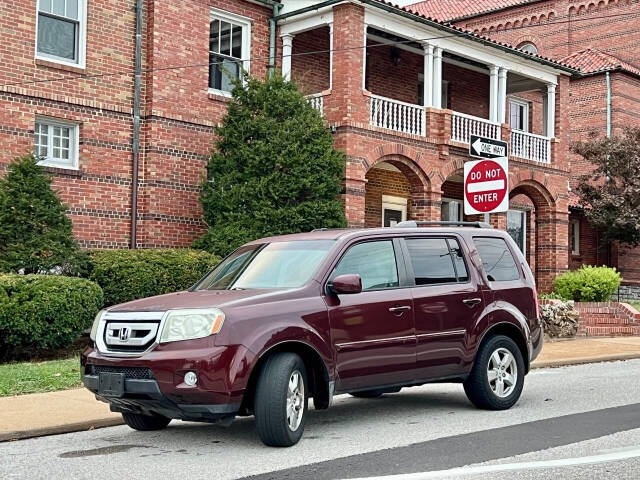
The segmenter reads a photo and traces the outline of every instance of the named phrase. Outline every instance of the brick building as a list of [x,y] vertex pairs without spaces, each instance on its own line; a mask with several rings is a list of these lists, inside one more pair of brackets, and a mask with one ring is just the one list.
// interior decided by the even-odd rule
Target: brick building
[[[611,134],[620,134],[624,126],[640,126],[640,52],[636,46],[640,24],[640,0],[486,0],[472,1],[428,0],[412,4],[411,9],[495,40],[557,59],[580,70],[582,74],[572,76],[570,83],[570,98],[568,108],[570,142],[582,140],[594,135],[601,137]],[[625,284],[636,288],[625,288],[626,293],[634,292],[636,298],[640,293],[640,250],[621,249],[614,245],[611,249],[605,248],[598,233],[594,231],[585,219],[576,197],[572,194],[570,204],[569,266],[574,269],[583,264],[616,266],[623,274]],[[590,171],[591,167],[580,156],[569,154],[571,186],[575,187],[579,176]],[[536,109],[536,99],[525,98],[533,115]]]
[[[591,81],[580,73],[578,59],[552,60],[573,55],[513,48],[511,39],[494,41],[464,30],[424,15],[418,7],[396,7],[382,0],[316,1],[302,0],[180,0],[5,0],[0,6],[0,57],[5,67],[0,72],[0,168],[4,169],[11,158],[35,149],[54,176],[54,184],[69,207],[75,234],[83,246],[106,248],[121,247],[186,246],[204,230],[198,196],[215,126],[225,111],[229,96],[229,77],[243,68],[262,78],[274,64],[300,85],[334,132],[335,146],[345,151],[348,158],[343,196],[348,223],[359,226],[388,225],[403,219],[462,219],[462,165],[468,158],[468,138],[473,132],[510,142],[510,213],[490,215],[492,224],[509,230],[525,252],[542,289],[548,289],[554,276],[568,268],[569,213],[571,204],[569,143],[574,127],[571,113],[576,103],[570,92],[575,79]],[[626,72],[616,64],[610,77]],[[136,19],[136,4],[143,5],[141,19]],[[140,27],[139,50],[136,46],[136,26]],[[136,58],[141,66],[136,86]],[[632,68],[634,58],[627,58],[624,65]]]

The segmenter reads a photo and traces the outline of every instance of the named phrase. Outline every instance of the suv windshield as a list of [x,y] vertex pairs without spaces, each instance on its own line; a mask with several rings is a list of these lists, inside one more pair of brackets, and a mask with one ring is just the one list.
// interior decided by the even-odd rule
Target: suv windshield
[[307,282],[334,244],[333,240],[303,240],[299,241],[278,242],[250,245],[239,248],[219,264],[196,285],[196,290],[253,289],[264,288],[293,288],[302,286]]

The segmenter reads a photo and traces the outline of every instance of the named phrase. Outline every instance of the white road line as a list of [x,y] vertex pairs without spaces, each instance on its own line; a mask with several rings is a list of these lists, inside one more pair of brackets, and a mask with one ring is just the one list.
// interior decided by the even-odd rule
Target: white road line
[[498,180],[486,181],[483,182],[469,183],[467,185],[467,189],[469,193],[473,193],[491,191],[501,190],[505,188],[505,181],[502,179]]
[[462,467],[437,471],[361,478],[356,480],[424,480],[441,478],[446,477],[456,477],[509,471],[543,469],[611,462],[615,462],[640,457],[640,447],[633,447],[629,449],[621,449],[602,454],[583,457],[567,458],[562,459],[491,465],[471,467]]

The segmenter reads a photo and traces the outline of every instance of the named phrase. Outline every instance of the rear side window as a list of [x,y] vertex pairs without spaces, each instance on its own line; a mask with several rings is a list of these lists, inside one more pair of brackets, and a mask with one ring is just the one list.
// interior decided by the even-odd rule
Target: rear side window
[[354,245],[345,254],[338,264],[331,278],[344,274],[357,274],[361,276],[363,290],[368,290],[397,287],[399,286],[397,266],[392,241],[383,241],[367,242]]
[[489,281],[505,281],[516,280],[520,278],[520,274],[513,256],[504,239],[495,237],[474,237],[474,241],[481,259],[485,272]]
[[415,285],[422,285],[450,283],[468,280],[468,275],[458,242],[454,239],[434,238],[407,238],[406,243],[414,273]]

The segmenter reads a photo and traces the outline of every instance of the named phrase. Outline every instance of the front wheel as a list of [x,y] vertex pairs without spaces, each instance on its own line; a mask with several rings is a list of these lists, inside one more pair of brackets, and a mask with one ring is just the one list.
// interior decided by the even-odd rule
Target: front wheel
[[143,431],[149,431],[160,430],[166,427],[172,419],[163,416],[157,415],[150,416],[146,415],[123,412],[122,415],[124,422],[130,427],[136,430]]
[[495,335],[484,341],[479,350],[472,370],[464,385],[465,392],[470,401],[477,407],[492,410],[503,410],[512,407],[518,400],[523,390],[525,369],[522,355],[519,348],[511,338],[501,335]]
[[302,436],[304,429],[308,404],[308,394],[306,370],[304,363],[300,357],[293,353],[277,353],[268,358],[262,369],[257,383],[254,406],[257,432],[264,444],[271,446],[287,447],[296,444]]

